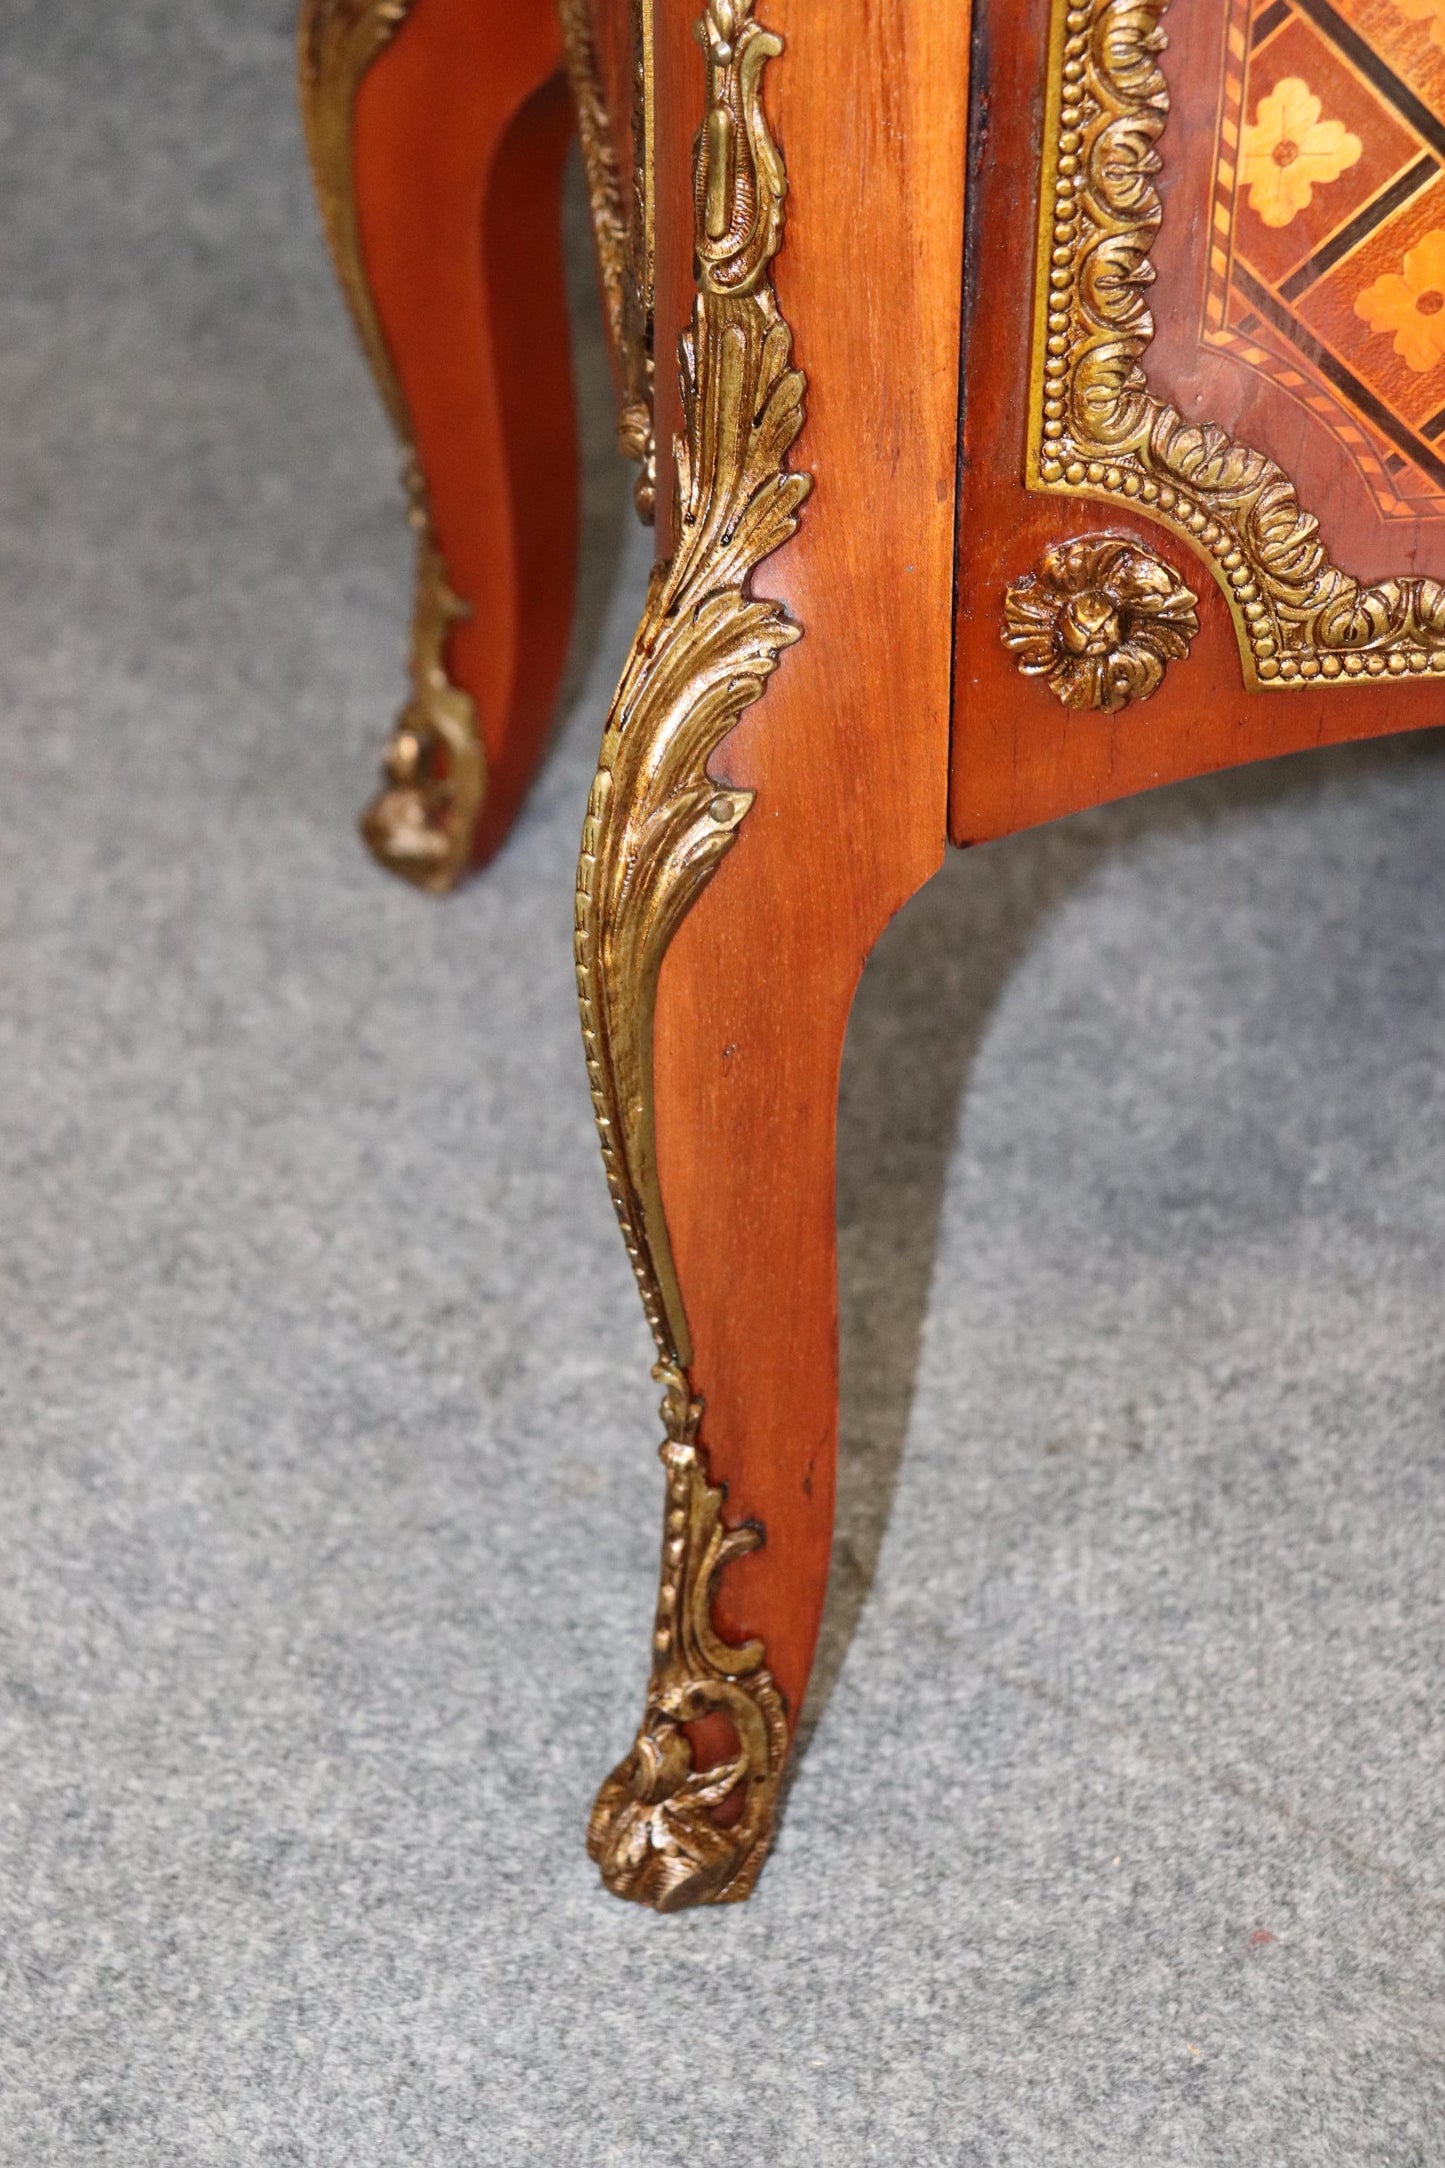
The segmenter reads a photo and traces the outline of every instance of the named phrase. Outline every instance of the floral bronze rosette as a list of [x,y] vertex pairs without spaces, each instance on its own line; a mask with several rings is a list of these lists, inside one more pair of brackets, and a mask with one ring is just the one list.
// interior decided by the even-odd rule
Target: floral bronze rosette
[[1013,581],[1005,598],[1005,639],[1024,675],[1043,677],[1068,708],[1113,713],[1156,692],[1169,662],[1184,658],[1199,627],[1196,594],[1153,552],[1133,539],[1108,534],[1070,540],[1049,549],[1038,572]]

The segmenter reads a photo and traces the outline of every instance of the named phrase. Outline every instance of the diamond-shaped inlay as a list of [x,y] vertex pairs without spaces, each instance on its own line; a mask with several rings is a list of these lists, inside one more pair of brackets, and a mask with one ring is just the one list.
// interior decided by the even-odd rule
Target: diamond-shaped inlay
[[1279,385],[1330,427],[1387,518],[1445,518],[1445,0],[1229,0],[1223,97],[1214,180],[1214,235],[1203,337]]

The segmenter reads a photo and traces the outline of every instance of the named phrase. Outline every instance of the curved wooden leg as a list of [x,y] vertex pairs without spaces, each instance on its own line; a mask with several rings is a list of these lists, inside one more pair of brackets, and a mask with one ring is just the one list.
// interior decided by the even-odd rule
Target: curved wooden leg
[[576,444],[560,222],[561,173],[572,126],[553,0],[304,0],[300,29],[302,102],[318,194],[337,271],[405,454],[404,470],[419,548],[409,697],[387,750],[385,786],[363,821],[364,835],[381,864],[425,889],[443,893],[502,842],[544,746],[570,634],[578,518]]
[[[950,681],[957,318],[937,296],[958,290],[963,95],[955,129],[914,125],[924,91],[963,81],[967,23],[934,0],[885,0],[879,41],[910,66],[889,89],[889,127],[873,126],[874,79],[858,55],[863,10],[766,0],[766,30],[746,2],[709,0],[702,10],[708,111],[700,116],[688,16],[658,17],[658,167],[673,179],[658,206],[659,322],[677,319],[695,259],[698,286],[680,374],[682,435],[674,499],[658,506],[670,544],[607,725],[579,863],[577,949],[584,1032],[610,1185],[659,1351],[667,1493],[660,1593],[644,1718],[632,1751],[601,1788],[588,1839],[609,1888],[662,1911],[747,1897],[768,1849],[785,1754],[802,1705],[827,1586],[837,1425],[834,1151],[839,1069],[849,1007],[865,955],[890,915],[933,871],[943,853]],[[879,145],[868,175],[873,231],[864,231],[840,140]],[[904,232],[925,261],[912,279],[882,277]],[[876,356],[893,338],[912,366],[897,381]],[[775,161],[767,127],[774,96],[789,169]],[[687,189],[687,148],[700,117],[695,187]],[[781,247],[784,186],[795,221]]]
[[835,1149],[838,1082],[848,1015],[865,943],[859,922],[830,910],[826,858],[813,852],[806,809],[789,803],[789,777],[774,768],[758,794],[775,819],[745,825],[732,858],[669,950],[658,995],[654,1076],[659,1186],[689,1336],[686,1374],[664,1371],[666,1521],[653,1669],[638,1747],[601,1791],[591,1842],[610,1888],[661,1908],[747,1897],[767,1852],[783,1760],[803,1704],[827,1590],[833,1526],[838,1412]]

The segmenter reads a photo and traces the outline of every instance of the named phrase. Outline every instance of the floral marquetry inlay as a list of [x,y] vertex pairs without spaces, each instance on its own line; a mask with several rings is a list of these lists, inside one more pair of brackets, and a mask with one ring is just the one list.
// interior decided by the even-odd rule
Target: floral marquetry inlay
[[1445,0],[1393,0],[1398,11],[1407,21],[1428,24],[1432,42],[1445,49]]
[[1417,375],[1434,370],[1445,360],[1445,228],[1434,228],[1404,254],[1399,271],[1385,273],[1356,298],[1355,309],[1377,334],[1393,336],[1395,354]]
[[1284,77],[1259,103],[1256,120],[1244,132],[1241,176],[1248,189],[1249,208],[1269,227],[1285,227],[1312,204],[1314,188],[1334,182],[1361,158],[1362,142],[1337,119],[1324,118],[1321,101],[1300,77]]
[[1327,424],[1386,519],[1445,519],[1445,40],[1444,0],[1228,0],[1204,338],[1280,388]]

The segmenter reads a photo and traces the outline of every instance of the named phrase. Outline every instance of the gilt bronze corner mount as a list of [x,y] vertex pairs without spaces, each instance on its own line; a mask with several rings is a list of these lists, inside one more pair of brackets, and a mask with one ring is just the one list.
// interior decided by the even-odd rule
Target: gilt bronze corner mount
[[[751,593],[753,571],[793,536],[811,482],[787,463],[804,419],[804,378],[791,364],[791,333],[778,310],[769,270],[782,238],[786,177],[762,109],[763,72],[782,42],[755,20],[753,0],[710,0],[697,27],[707,63],[707,112],[695,154],[697,290],[691,327],[680,344],[683,429],[675,448],[678,514],[675,553],[655,574],[643,618],[608,718],[578,861],[576,959],[584,1041],[607,1178],[659,1355],[668,1482],[662,1589],[644,1719],[631,1755],[602,1787],[588,1844],[614,1892],[663,1909],[736,1900],[749,1892],[767,1850],[787,1741],[787,1713],[759,1646],[729,1647],[710,1626],[714,1582],[727,1564],[762,1541],[759,1530],[724,1528],[722,1493],[707,1480],[702,1409],[687,1380],[692,1349],[660,1194],[653,1117],[653,1018],[660,967],[670,940],[734,843],[753,796],[715,783],[707,764],[746,707],[761,697],[783,651],[801,635],[779,605]],[[712,1711],[730,1719],[737,1752],[718,1767],[697,1770],[687,1726]]]

